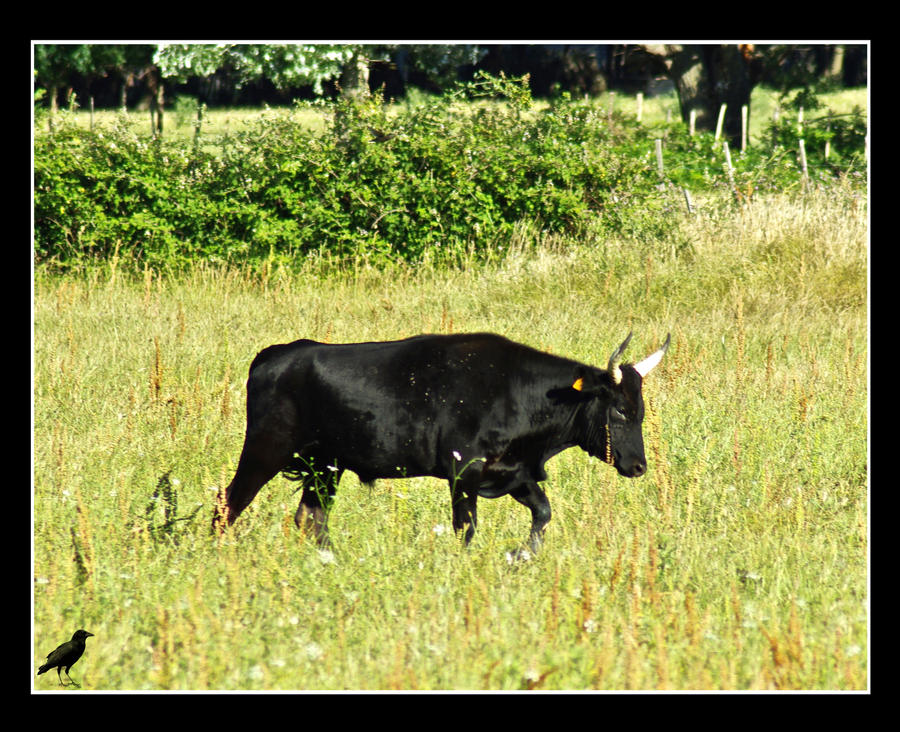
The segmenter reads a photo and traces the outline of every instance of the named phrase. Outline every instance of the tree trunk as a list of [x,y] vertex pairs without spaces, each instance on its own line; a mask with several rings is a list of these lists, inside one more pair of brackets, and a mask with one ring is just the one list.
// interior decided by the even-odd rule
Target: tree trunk
[[696,129],[712,131],[715,127],[721,104],[727,104],[723,133],[731,146],[736,147],[740,145],[742,124],[741,107],[745,105],[749,108],[751,92],[758,79],[759,70],[752,46],[711,44],[707,45],[648,45],[643,47],[646,52],[661,58],[664,62],[669,76],[675,84],[680,100],[682,119],[688,121],[691,109],[697,110]]
[[843,68],[842,81],[845,86],[859,86],[867,84],[867,74],[868,50],[865,45],[847,45],[844,50]]
[[369,91],[368,83],[369,79],[369,60],[360,52],[356,52],[343,68],[340,81],[341,92],[344,97],[356,97],[368,95]]
[[164,87],[158,69],[154,66],[146,70],[146,81],[150,97],[149,101],[151,116],[151,125],[154,137],[161,138],[163,130]]
[[51,115],[57,111],[58,107],[58,101],[59,85],[56,83],[50,83],[48,86],[48,93]]
[[123,72],[121,76],[121,84],[119,90],[119,108],[124,112],[127,108],[127,96],[128,90],[134,83],[134,74],[131,72]]
[[709,67],[711,71],[713,89],[721,90],[718,102],[728,104],[725,119],[725,132],[733,149],[740,149],[742,130],[742,105],[747,107],[747,118],[749,122],[752,89],[758,80],[754,67],[753,47],[745,45],[722,45],[714,48]]
[[836,45],[833,50],[833,54],[828,71],[828,77],[835,82],[839,82],[841,79],[844,62],[845,47],[842,45]]
[[714,128],[717,110],[711,110],[707,102],[710,94],[701,54],[692,49],[679,46],[666,46],[668,74],[675,85],[679,97],[682,120],[688,122],[691,110],[696,110],[695,128],[709,130]]
[[58,84],[54,83],[50,83],[48,86],[49,106],[48,123],[48,131],[52,133],[54,131],[55,123],[55,118],[58,107],[57,99],[59,88]]
[[157,86],[156,95],[156,111],[157,135],[161,138],[163,131],[163,120],[164,98],[164,86],[161,79],[160,79]]

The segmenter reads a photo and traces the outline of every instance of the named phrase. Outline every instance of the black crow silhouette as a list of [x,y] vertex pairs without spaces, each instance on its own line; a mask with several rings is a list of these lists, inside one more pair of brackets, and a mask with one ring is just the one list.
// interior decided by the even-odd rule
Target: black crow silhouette
[[85,651],[86,637],[93,637],[92,633],[79,629],[74,634],[71,640],[60,645],[47,656],[47,660],[38,670],[38,676],[53,668],[57,669],[60,685],[67,686],[61,679],[60,671],[64,670],[72,684],[79,686],[69,675],[69,670],[82,655]]

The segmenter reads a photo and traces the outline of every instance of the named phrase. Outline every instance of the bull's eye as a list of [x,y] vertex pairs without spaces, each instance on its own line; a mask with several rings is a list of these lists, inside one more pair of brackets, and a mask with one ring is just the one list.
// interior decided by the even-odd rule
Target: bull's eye
[[614,406],[610,408],[610,414],[614,419],[625,421],[625,416],[623,412]]

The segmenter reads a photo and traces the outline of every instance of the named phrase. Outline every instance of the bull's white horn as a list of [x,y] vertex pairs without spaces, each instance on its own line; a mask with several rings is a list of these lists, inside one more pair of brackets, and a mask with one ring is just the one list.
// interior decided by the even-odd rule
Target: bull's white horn
[[634,364],[634,369],[640,374],[643,379],[653,368],[657,366],[668,349],[670,342],[670,334],[668,334],[665,342],[659,350],[638,363]]

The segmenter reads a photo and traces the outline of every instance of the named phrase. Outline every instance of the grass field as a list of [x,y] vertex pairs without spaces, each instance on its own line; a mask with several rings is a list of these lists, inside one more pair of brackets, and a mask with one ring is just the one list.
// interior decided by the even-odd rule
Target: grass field
[[[217,139],[239,129],[246,123],[265,114],[290,114],[312,130],[322,130],[325,125],[325,118],[317,107],[313,105],[287,109],[273,108],[269,110],[240,108],[221,108],[205,110],[201,126],[201,139],[208,145],[214,145]],[[749,136],[751,142],[759,142],[772,119],[773,112],[778,105],[778,95],[775,90],[758,86],[752,93]],[[195,133],[196,111],[193,100],[185,99],[176,103],[174,109],[166,109],[164,115],[164,136],[193,138]],[[673,120],[678,120],[680,114],[677,95],[673,92],[645,98],[642,105],[642,122],[650,127],[664,123],[668,112]],[[837,114],[848,114],[856,106],[865,109],[869,106],[865,87],[818,94],[822,105]],[[618,94],[611,100],[607,94],[599,98],[600,105],[612,104],[614,109],[630,116],[637,115],[637,102],[635,96]],[[149,111],[130,111],[125,119],[138,132],[149,136],[151,131]],[[104,109],[95,111],[94,124],[99,128],[112,125],[121,113],[115,110]],[[90,126],[90,113],[85,107],[75,111],[79,124],[86,128]],[[805,114],[807,121],[820,115],[816,110],[807,110]],[[535,101],[534,109],[539,110],[547,106],[547,102]]]
[[[301,274],[266,268],[256,272],[199,266],[187,274],[125,273],[111,263],[61,277],[36,271],[34,287],[34,664],[81,626],[95,634],[72,674],[88,690],[401,689],[771,689],[860,690],[868,687],[867,314],[867,214],[864,194],[838,186],[828,191],[756,199],[739,207],[714,197],[699,201],[693,217],[673,205],[686,246],[676,253],[626,240],[559,241],[523,223],[504,261],[455,269],[399,266],[385,270],[311,262]],[[554,511],[541,555],[528,563],[510,564],[505,556],[527,535],[529,513],[510,498],[479,501],[479,530],[467,551],[451,531],[447,484],[429,479],[380,481],[371,490],[345,475],[332,516],[333,551],[321,552],[294,529],[295,485],[279,477],[267,485],[225,539],[213,539],[208,528],[216,492],[231,479],[242,443],[244,384],[250,360],[265,345],[305,337],[334,342],[397,338],[421,332],[495,331],[545,350],[601,365],[632,328],[631,359],[643,358],[672,331],[673,347],[645,384],[648,475],[631,481],[574,448],[551,460],[546,488]],[[37,690],[59,688],[51,672],[32,681]]]

